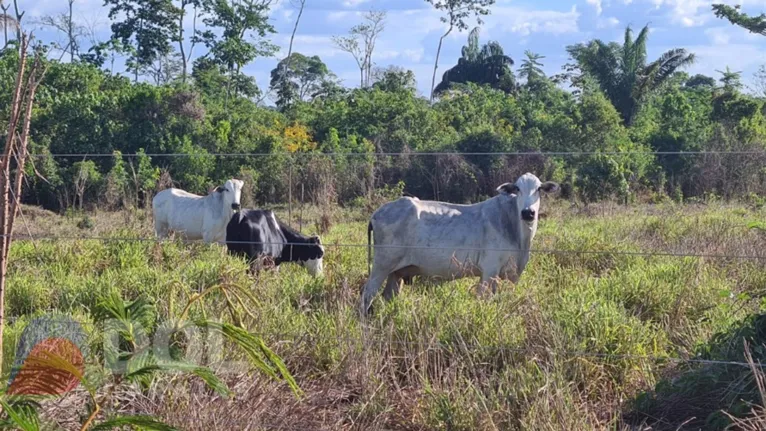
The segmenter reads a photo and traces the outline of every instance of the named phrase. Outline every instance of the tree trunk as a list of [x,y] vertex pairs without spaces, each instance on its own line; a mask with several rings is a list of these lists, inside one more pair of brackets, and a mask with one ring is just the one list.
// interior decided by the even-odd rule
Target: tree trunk
[[[26,35],[21,34],[19,39],[20,45],[19,49],[20,59],[12,102],[5,148],[0,166],[3,175],[0,179],[0,226],[2,226],[2,238],[0,238],[0,365],[3,358],[3,341],[5,321],[4,299],[5,293],[9,251],[11,245],[14,220],[19,210],[23,173],[26,158],[30,124],[35,93],[45,71],[38,78],[37,73],[42,64],[38,53],[25,83],[24,79],[27,60],[26,55],[29,43]],[[16,168],[15,183],[11,182],[10,178],[12,154],[16,154]],[[18,129],[20,117],[22,121],[20,135]],[[12,193],[14,197],[12,202],[10,198]],[[24,111],[22,116],[22,107]]]
[[183,24],[185,13],[186,1],[182,1],[180,10],[179,19],[179,34],[178,38],[179,48],[182,60],[182,71],[181,80],[184,85],[186,83],[187,67],[187,57],[185,53],[184,44],[184,36]]
[[289,64],[291,61],[291,56],[293,45],[294,39],[304,8],[306,0],[301,0],[301,5],[299,11],[291,36],[287,55],[285,64],[284,64],[280,79],[280,84],[284,81],[286,74],[289,69]]
[[[8,21],[7,19],[3,21],[4,33],[4,44],[3,49],[7,48],[8,42]],[[8,14],[9,8],[10,10],[10,5],[4,6],[6,5],[0,5],[0,9],[2,9],[2,13],[7,17],[11,15]]]
[[443,40],[450,34],[453,29],[453,25],[450,26],[446,33],[440,38],[437,50],[432,78],[430,99],[430,103],[433,103],[434,95],[435,80],[438,67],[438,63],[441,49],[442,48]]
[[73,15],[73,6],[74,0],[69,0],[68,3],[69,7],[69,11],[67,25],[69,40],[70,62],[74,62],[75,40],[74,32]]

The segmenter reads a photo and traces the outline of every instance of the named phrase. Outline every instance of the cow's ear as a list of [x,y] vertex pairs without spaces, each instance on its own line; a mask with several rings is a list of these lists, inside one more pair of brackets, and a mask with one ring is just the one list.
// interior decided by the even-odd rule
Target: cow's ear
[[539,189],[540,190],[546,193],[549,193],[557,191],[559,189],[559,185],[555,182],[547,181],[540,186]]
[[310,238],[312,242],[313,243],[321,245],[321,240],[319,236],[313,236]]
[[221,186],[217,186],[219,187],[216,187],[215,192],[222,193],[224,190],[225,189]]
[[505,183],[501,185],[495,190],[500,193],[509,195],[514,194],[518,194],[520,190],[519,189],[519,188],[516,184],[512,183]]

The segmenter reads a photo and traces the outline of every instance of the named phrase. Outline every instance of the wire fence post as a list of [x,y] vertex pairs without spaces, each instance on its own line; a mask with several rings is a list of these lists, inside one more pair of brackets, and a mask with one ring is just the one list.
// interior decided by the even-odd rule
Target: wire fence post
[[303,216],[304,202],[304,181],[301,181],[301,195],[300,199],[299,228],[299,232],[302,233]]
[[293,167],[293,159],[290,155],[289,167],[288,190],[288,217],[289,223],[292,223],[292,189]]

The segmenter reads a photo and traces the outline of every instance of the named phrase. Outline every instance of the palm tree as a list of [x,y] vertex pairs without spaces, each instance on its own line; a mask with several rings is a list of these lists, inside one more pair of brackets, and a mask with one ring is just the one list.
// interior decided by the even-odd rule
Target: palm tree
[[680,48],[670,50],[661,55],[657,60],[647,64],[646,46],[649,30],[647,24],[634,40],[631,26],[626,27],[623,45],[612,42],[608,44],[597,39],[587,44],[579,44],[567,47],[568,52],[582,72],[594,78],[621,115],[625,124],[630,125],[644,99],[669,79],[677,70],[694,63],[694,55]]
[[742,88],[741,77],[742,71],[736,71],[738,72],[732,71],[728,65],[724,71],[719,70],[715,70],[722,75],[719,80],[723,85],[724,91],[728,92],[732,92],[738,90]]
[[546,57],[543,56],[528,50],[524,53],[526,57],[522,62],[522,64],[519,70],[519,77],[527,80],[528,82],[537,78],[544,77],[545,75],[542,69],[543,64],[538,61]]
[[479,26],[470,31],[467,45],[462,48],[462,54],[456,65],[444,72],[442,80],[435,88],[433,93],[438,94],[448,89],[454,84],[464,84],[469,82],[488,85],[494,88],[509,92],[513,91],[515,84],[511,67],[514,63],[511,57],[505,55],[502,46],[495,41],[491,41],[479,48]]

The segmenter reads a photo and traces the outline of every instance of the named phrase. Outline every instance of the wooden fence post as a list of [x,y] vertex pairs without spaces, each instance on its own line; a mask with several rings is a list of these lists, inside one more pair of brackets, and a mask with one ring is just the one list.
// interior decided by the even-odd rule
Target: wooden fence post
[[[0,166],[0,225],[2,229],[2,235],[0,239],[0,367],[3,360],[3,340],[5,321],[4,298],[6,289],[8,258],[12,237],[14,222],[19,210],[22,185],[25,163],[28,155],[27,148],[33,104],[36,90],[42,80],[45,70],[41,53],[36,53],[31,67],[27,70],[27,52],[30,42],[26,34],[20,32],[19,57],[19,63],[12,100],[5,146]],[[11,162],[16,159],[14,180],[11,179]]]

